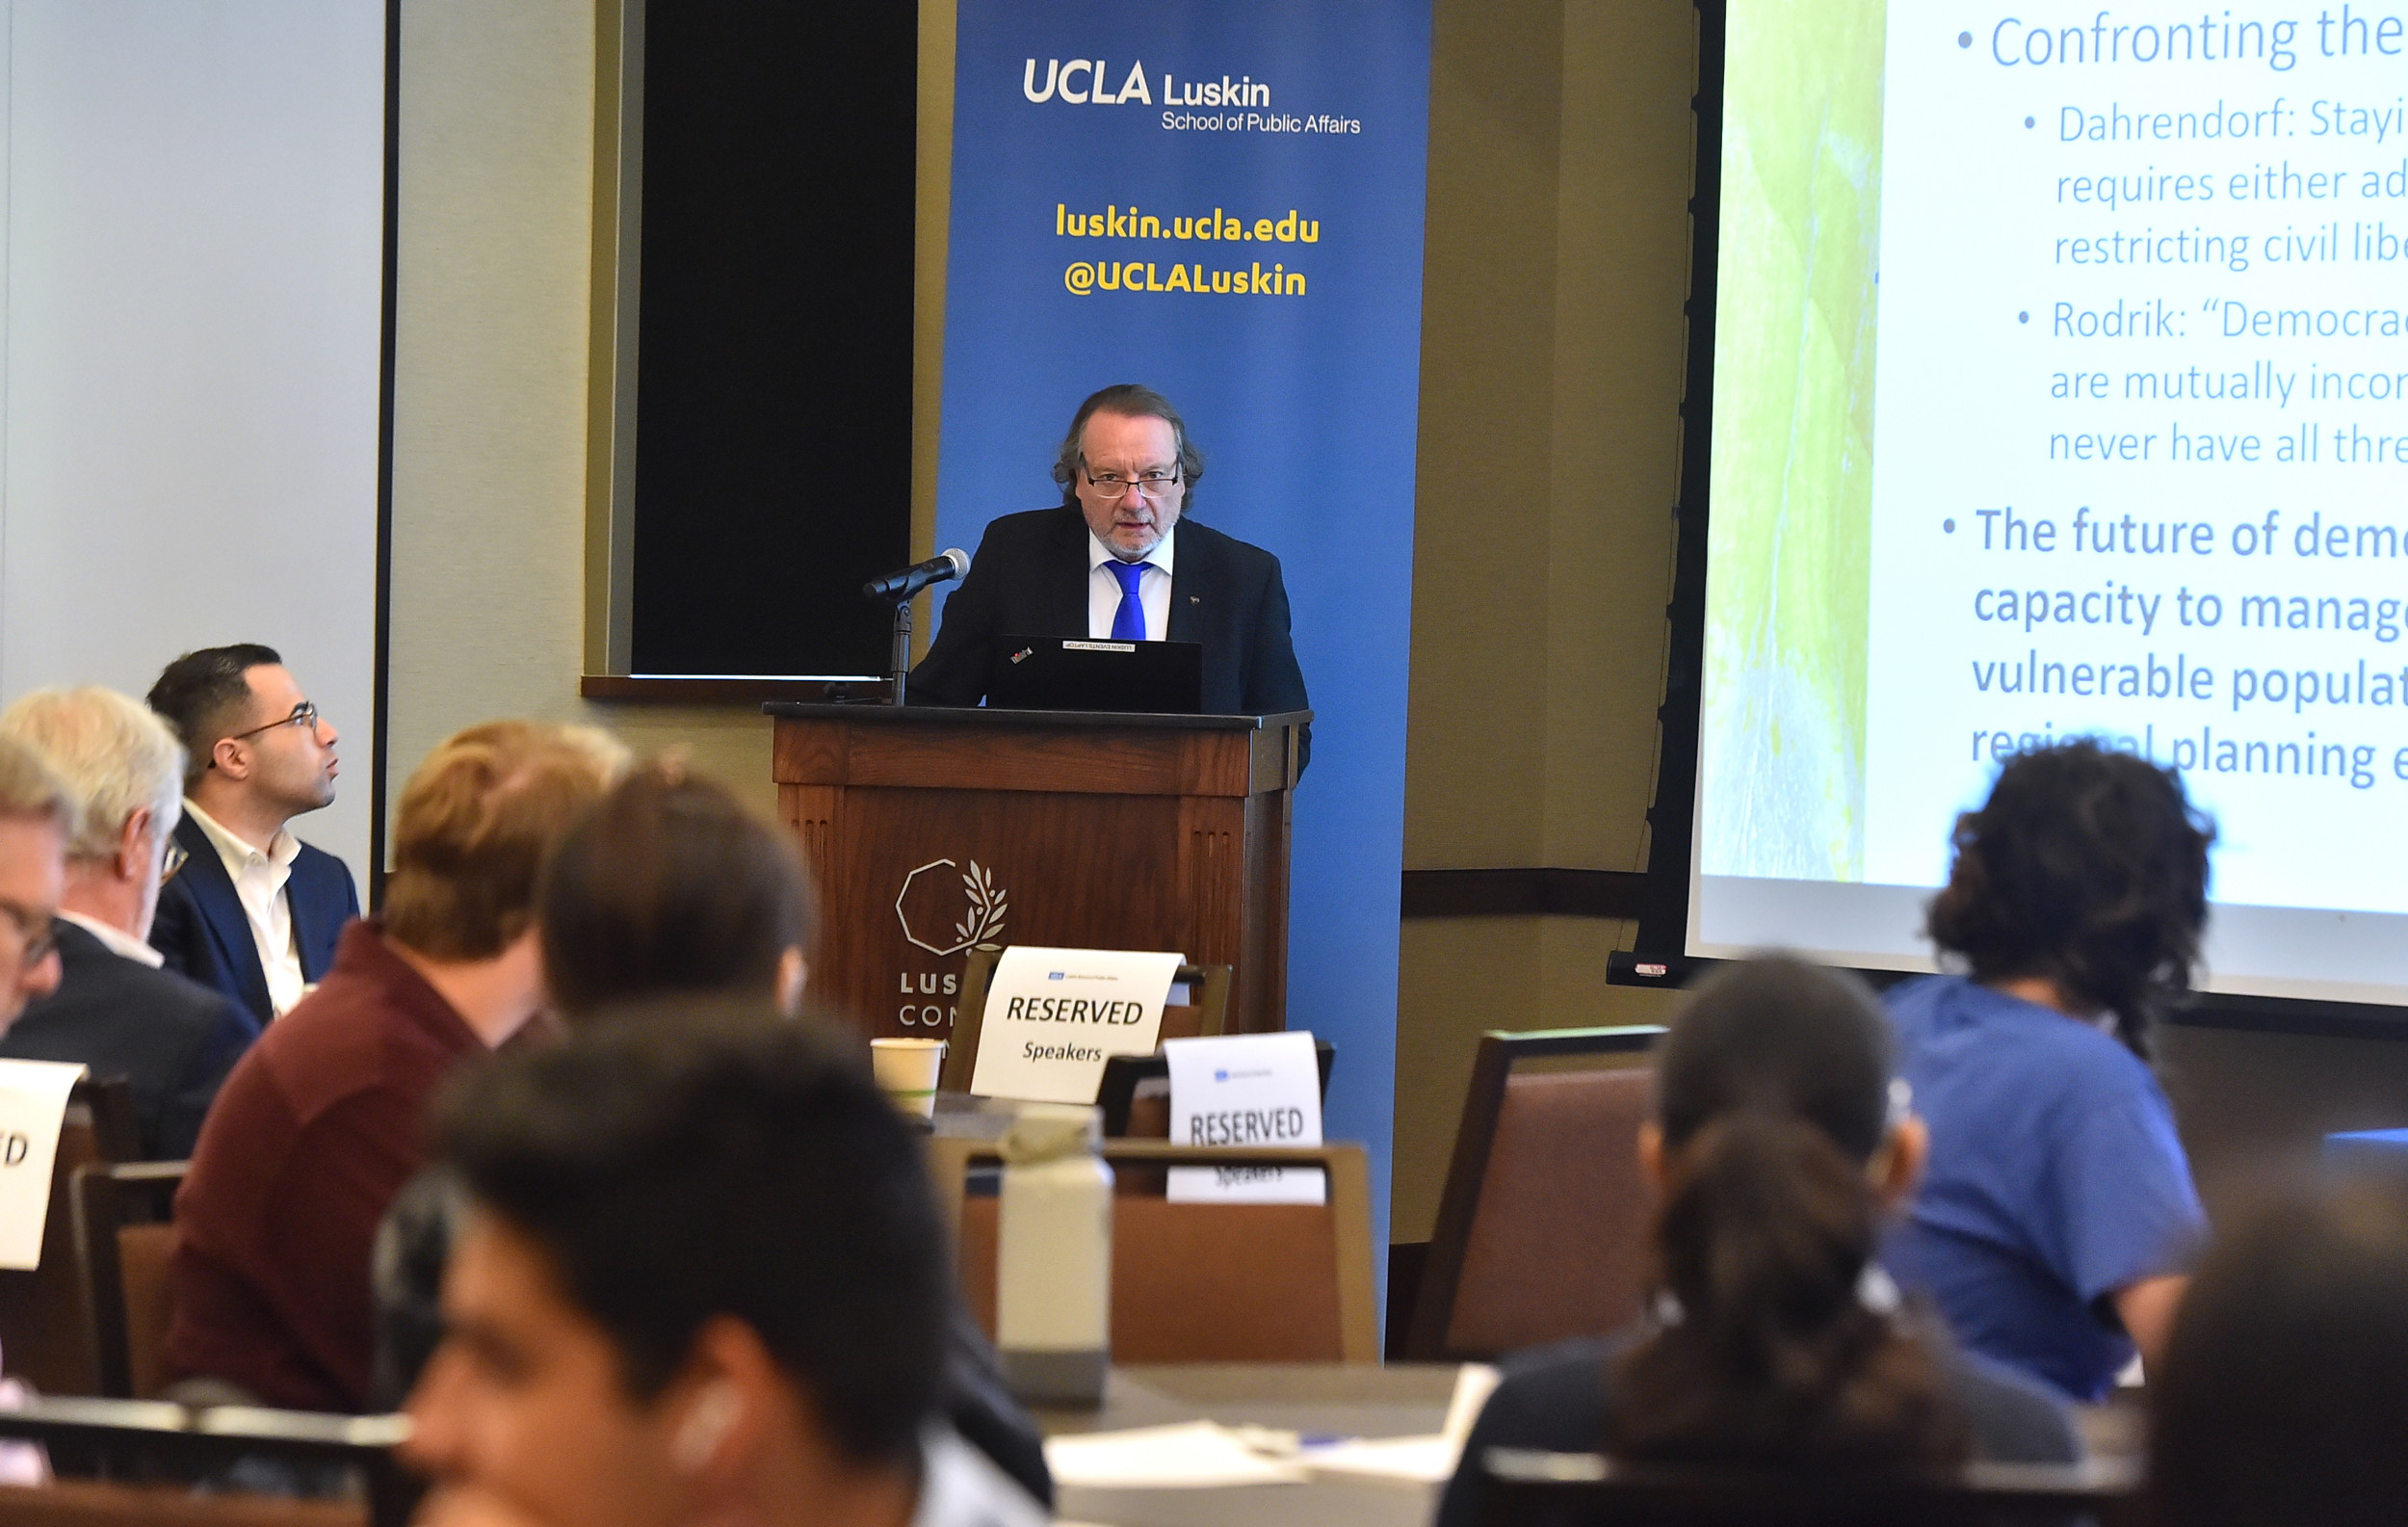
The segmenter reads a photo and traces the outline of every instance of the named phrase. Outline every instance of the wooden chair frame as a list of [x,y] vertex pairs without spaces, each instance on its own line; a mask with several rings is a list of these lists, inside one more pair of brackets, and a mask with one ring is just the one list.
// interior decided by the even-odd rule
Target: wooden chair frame
[[[118,1231],[128,1223],[158,1223],[171,1218],[171,1198],[188,1172],[188,1162],[133,1162],[85,1167],[76,1172],[71,1188],[75,1236],[86,1273],[88,1308],[101,1396],[121,1399],[134,1399],[130,1332],[125,1308],[123,1273]],[[138,1221],[129,1214],[138,1204],[152,1212]]]
[[1648,1053],[1668,1031],[1658,1025],[1640,1025],[1527,1032],[1488,1031],[1480,1039],[1427,1256],[1405,1342],[1405,1356],[1415,1360],[1442,1360],[1507,1083],[1516,1066],[1523,1061],[1553,1058],[1623,1056]]
[[[1291,1165],[1319,1167],[1325,1172],[1335,1230],[1336,1270],[1339,1285],[1341,1360],[1348,1364],[1379,1362],[1375,1286],[1370,1232],[1368,1171],[1362,1146],[1351,1145],[1306,1147],[1183,1146],[1161,1141],[1109,1140],[1099,1152],[1108,1164],[1162,1166]],[[928,1142],[928,1159],[943,1222],[952,1240],[958,1239],[967,1175],[973,1163],[1002,1161],[995,1142],[933,1136]]]
[[[939,1082],[941,1091],[967,1093],[974,1071],[984,1008],[994,971],[1006,945],[981,944],[967,952],[959,998]],[[1191,1005],[1201,1010],[1198,1035],[1217,1036],[1226,1033],[1227,1014],[1233,980],[1233,967],[1224,963],[1210,964],[1181,964],[1173,976],[1173,984],[1186,983],[1194,988],[1196,1001]]]
[[89,1075],[72,1086],[67,1103],[71,1109],[80,1104],[89,1109],[98,1149],[104,1159],[118,1162],[132,1161],[141,1155],[140,1128],[128,1080],[121,1076],[95,1078]]
[[1979,1524],[2087,1520],[2101,1527],[2144,1527],[2149,1514],[2144,1481],[2135,1463],[2099,1461],[2075,1465],[1975,1463],[1961,1469],[1904,1472],[1806,1471],[1718,1465],[1617,1464],[1595,1455],[1532,1452],[1497,1448],[1486,1453],[1478,1519],[1482,1527],[1515,1527],[1533,1520],[1591,1527],[1976,1527]]

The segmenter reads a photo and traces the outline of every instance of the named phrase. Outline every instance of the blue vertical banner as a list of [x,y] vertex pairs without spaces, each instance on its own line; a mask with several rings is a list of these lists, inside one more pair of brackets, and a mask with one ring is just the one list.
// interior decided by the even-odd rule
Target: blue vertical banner
[[1172,399],[1210,467],[1187,514],[1279,556],[1292,602],[1296,646],[1316,714],[1312,767],[1295,796],[1288,1020],[1337,1046],[1325,1121],[1329,1139],[1363,1141],[1372,1156],[1376,1244],[1385,1245],[1392,1122],[1430,21],[1430,0],[959,0],[936,543],[974,546],[992,518],[1061,501],[1048,471],[1078,403],[1103,385],[1140,382]]

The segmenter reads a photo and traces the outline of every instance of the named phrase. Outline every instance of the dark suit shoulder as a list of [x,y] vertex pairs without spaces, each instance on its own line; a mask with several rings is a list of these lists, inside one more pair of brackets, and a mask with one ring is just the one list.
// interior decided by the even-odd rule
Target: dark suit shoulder
[[342,898],[353,911],[357,908],[355,882],[348,864],[338,856],[303,841],[294,861],[292,875],[294,881],[305,882],[313,895],[339,887]]
[[1190,546],[1200,542],[1209,549],[1208,554],[1222,560],[1227,567],[1256,576],[1278,573],[1281,565],[1277,556],[1265,548],[1243,540],[1199,519],[1183,517],[1177,525],[1178,551],[1183,557]]
[[56,927],[63,972],[60,987],[52,995],[28,1004],[26,1012],[32,1014],[77,988],[137,997],[162,1013],[212,1015],[224,999],[210,987],[170,969],[156,967],[117,954],[88,931],[63,919]]

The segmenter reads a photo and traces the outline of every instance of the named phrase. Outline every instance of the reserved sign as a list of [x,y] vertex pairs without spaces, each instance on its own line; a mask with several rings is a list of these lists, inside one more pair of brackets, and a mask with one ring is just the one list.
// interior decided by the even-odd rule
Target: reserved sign
[[1185,958],[1177,953],[1067,949],[1013,945],[1001,956],[986,997],[970,1088],[974,1094],[1018,1100],[1093,1105],[1109,1056],[1152,1053],[1173,978]]
[[0,1269],[30,1271],[39,1267],[58,1142],[70,1091],[87,1070],[82,1065],[0,1059]]
[[[1323,1143],[1319,1072],[1314,1037],[1307,1031],[1166,1040],[1162,1045],[1171,1081],[1171,1141],[1181,1145],[1217,1146],[1313,1146]],[[1167,1198],[1173,1201],[1323,1203],[1326,1199],[1326,1174],[1318,1168],[1236,1165],[1229,1167],[1176,1167],[1168,1173]]]

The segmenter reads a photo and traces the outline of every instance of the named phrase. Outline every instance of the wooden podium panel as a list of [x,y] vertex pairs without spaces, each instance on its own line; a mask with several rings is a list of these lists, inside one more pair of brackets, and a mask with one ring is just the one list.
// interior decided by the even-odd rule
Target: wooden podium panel
[[949,1037],[967,948],[983,942],[1177,951],[1192,961],[1233,964],[1232,1031],[1284,1028],[1289,842],[1297,734],[1311,713],[1253,717],[1141,716],[928,707],[771,703],[781,811],[817,877],[824,908],[823,935],[812,961],[811,995],[879,1036]]

